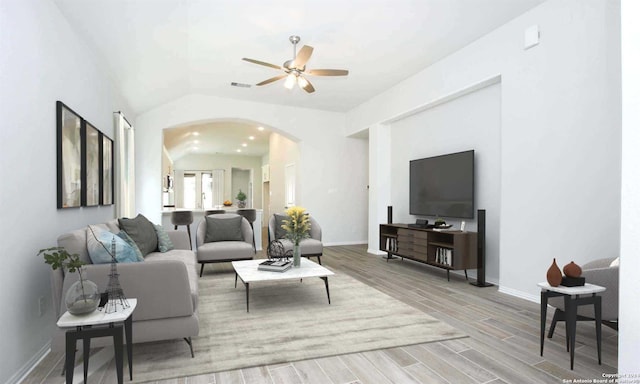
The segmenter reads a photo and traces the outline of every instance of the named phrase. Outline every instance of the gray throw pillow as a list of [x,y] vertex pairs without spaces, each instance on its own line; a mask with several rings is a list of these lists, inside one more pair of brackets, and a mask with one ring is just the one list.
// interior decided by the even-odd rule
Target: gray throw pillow
[[274,213],[275,221],[275,240],[284,239],[287,233],[287,231],[286,230],[282,228],[283,220],[289,220],[289,218],[287,215],[275,214]]
[[131,219],[127,218],[119,218],[118,220],[120,228],[129,235],[136,244],[141,252],[143,256],[156,251],[158,248],[158,243],[156,231],[154,226],[147,218],[140,214],[138,214],[135,218]]
[[205,238],[205,243],[211,242],[228,241],[243,241],[242,230],[241,225],[243,217],[239,216],[230,218],[217,218],[214,216],[206,216],[205,219],[207,224]]

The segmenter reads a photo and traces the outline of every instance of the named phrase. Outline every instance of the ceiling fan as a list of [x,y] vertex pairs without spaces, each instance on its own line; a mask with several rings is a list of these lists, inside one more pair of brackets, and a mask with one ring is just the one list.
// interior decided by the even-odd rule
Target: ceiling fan
[[241,59],[243,60],[252,63],[284,71],[284,73],[268,79],[256,84],[258,86],[266,85],[281,79],[286,78],[284,86],[288,89],[292,89],[296,82],[299,87],[309,93],[313,93],[315,89],[308,79],[302,75],[325,76],[344,76],[348,75],[348,70],[334,69],[311,69],[307,70],[306,65],[313,52],[313,47],[305,45],[296,53],[296,44],[300,41],[300,37],[294,35],[289,37],[289,41],[293,44],[293,59],[285,61],[283,65],[280,66],[257,60],[246,58]]

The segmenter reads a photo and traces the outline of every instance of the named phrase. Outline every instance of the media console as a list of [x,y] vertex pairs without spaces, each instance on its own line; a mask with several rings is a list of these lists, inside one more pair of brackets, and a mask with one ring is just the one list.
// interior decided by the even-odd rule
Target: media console
[[472,232],[456,230],[445,230],[420,228],[406,224],[380,224],[380,250],[386,252],[388,256],[387,260],[394,255],[420,262],[447,270],[447,279],[449,280],[449,270],[464,270],[467,277],[467,269],[475,269],[478,265],[477,261],[478,249],[478,237],[476,232]]

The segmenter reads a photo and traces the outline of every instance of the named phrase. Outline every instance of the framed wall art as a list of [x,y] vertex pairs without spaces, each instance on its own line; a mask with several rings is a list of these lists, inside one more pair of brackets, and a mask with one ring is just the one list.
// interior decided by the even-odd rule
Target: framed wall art
[[82,154],[83,162],[83,173],[82,186],[83,184],[82,203],[83,206],[97,206],[100,202],[100,181],[101,177],[100,168],[100,141],[102,136],[101,132],[88,122],[84,121],[83,133],[84,143]]
[[83,145],[82,140],[82,120],[80,116],[59,100],[56,104],[57,116],[57,208],[67,208],[80,207],[82,204],[82,150]]
[[113,204],[114,188],[113,178],[114,160],[114,144],[112,140],[101,132],[100,137],[100,151],[101,155],[100,172],[101,177],[100,182],[100,205],[109,205]]

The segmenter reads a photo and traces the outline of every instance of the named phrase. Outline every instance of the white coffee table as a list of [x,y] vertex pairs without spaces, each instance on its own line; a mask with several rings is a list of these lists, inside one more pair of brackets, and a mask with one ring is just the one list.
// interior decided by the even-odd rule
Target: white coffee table
[[90,343],[90,339],[96,337],[113,337],[116,362],[117,380],[119,384],[123,383],[123,343],[122,338],[124,329],[126,339],[130,379],[132,381],[132,316],[137,304],[137,298],[126,299],[130,307],[126,308],[118,307],[118,311],[108,314],[103,308],[86,315],[78,316],[73,315],[66,311],[57,322],[57,326],[61,328],[71,328],[66,331],[66,354],[65,361],[66,383],[71,384],[73,379],[76,345],[78,339],[83,339],[83,352],[84,380],[86,384],[87,378]]
[[316,263],[305,258],[301,258],[301,266],[297,268],[293,267],[284,272],[275,272],[258,270],[258,265],[266,259],[261,259],[237,261],[233,261],[232,265],[236,273],[236,287],[238,276],[245,285],[246,293],[246,298],[247,312],[249,312],[249,291],[250,283],[274,281],[296,280],[305,278],[318,277],[324,281],[329,304],[331,304],[329,290],[328,277],[334,275],[332,271]]

